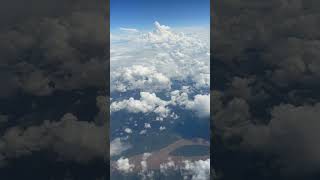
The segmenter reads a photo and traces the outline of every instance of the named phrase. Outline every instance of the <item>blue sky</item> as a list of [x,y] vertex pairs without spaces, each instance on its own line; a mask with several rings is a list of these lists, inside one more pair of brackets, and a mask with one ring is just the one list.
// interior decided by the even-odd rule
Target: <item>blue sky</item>
[[151,29],[154,21],[158,21],[162,24],[174,27],[202,26],[210,25],[210,0],[110,0],[110,5],[111,31],[117,30],[121,27],[143,29]]

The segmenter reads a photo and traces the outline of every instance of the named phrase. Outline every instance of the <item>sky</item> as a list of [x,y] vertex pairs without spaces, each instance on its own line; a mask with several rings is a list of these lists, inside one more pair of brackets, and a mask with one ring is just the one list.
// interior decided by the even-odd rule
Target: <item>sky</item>
[[181,27],[194,26],[202,26],[209,25],[210,21],[210,0],[164,0],[160,1],[154,0],[110,0],[110,15],[111,31],[117,30],[121,27],[152,29],[152,22],[158,21],[169,26]]

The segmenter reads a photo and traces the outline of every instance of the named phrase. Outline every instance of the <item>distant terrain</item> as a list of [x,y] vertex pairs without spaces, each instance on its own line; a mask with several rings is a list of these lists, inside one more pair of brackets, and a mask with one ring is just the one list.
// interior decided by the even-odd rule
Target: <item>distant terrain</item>
[[[149,153],[151,153],[150,157],[148,157],[146,161],[148,165],[148,168],[152,170],[157,170],[160,168],[160,164],[166,163],[170,160],[172,160],[177,165],[181,164],[185,161],[187,160],[191,161],[204,160],[210,158],[209,153],[206,153],[206,155],[195,155],[189,154],[193,151],[187,153],[187,156],[180,155],[176,154],[173,154],[182,148],[187,147],[199,147],[205,147],[210,148],[210,145],[208,141],[198,138],[196,139],[190,139],[192,140],[184,139],[180,139],[169,145],[161,149],[151,152]],[[139,154],[128,158],[130,163],[135,165],[134,166],[134,170],[136,171],[140,171],[141,169],[141,161],[143,161],[143,154]],[[112,170],[115,166],[115,161],[114,161],[112,163],[111,161]],[[197,154],[196,150],[194,153]]]

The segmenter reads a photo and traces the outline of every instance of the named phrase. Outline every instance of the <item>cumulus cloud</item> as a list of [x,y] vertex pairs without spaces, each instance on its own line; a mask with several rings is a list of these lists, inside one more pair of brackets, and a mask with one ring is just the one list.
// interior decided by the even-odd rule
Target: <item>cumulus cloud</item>
[[132,133],[132,129],[128,128],[125,128],[124,130],[127,134],[131,134]]
[[[17,0],[4,2],[0,9],[0,62],[1,66],[0,79],[1,84],[0,93],[1,104],[0,121],[1,130],[0,141],[0,164],[7,162],[9,166],[1,167],[2,179],[20,179],[21,173],[14,173],[8,176],[5,172],[18,172],[20,167],[24,166],[26,179],[42,179],[43,172],[50,172],[46,177],[56,179],[73,179],[77,176],[87,179],[96,179],[96,176],[103,176],[105,168],[90,173],[74,170],[82,167],[89,168],[93,165],[98,166],[105,166],[106,164],[103,160],[108,156],[106,146],[107,141],[106,114],[100,109],[95,107],[95,98],[100,95],[104,95],[107,87],[108,63],[107,53],[108,45],[108,24],[105,18],[109,8],[107,3],[95,0],[88,2],[82,0],[70,1],[58,0],[54,2],[46,0],[31,0],[25,3]],[[33,161],[41,164],[36,172],[32,166],[25,165]],[[74,167],[65,174],[65,170],[69,169],[70,163]],[[81,108],[84,105],[91,108]]]
[[170,158],[168,158],[168,161],[164,163],[161,163],[160,166],[160,172],[164,174],[167,174],[168,171],[175,170],[177,169],[177,167],[174,161]]
[[[201,40],[192,34],[188,34],[176,32],[168,26],[162,25],[158,22],[154,22],[154,31],[146,33],[138,34],[134,37],[130,36],[126,41],[124,39],[118,40],[115,39],[111,41],[111,78],[112,82],[120,81],[113,89],[126,90],[120,85],[126,85],[122,83],[129,83],[131,88],[147,88],[147,86],[152,90],[160,85],[167,88],[170,86],[169,82],[173,80],[191,80],[195,87],[200,88],[208,88],[210,84],[210,78],[209,57],[207,54],[209,51],[209,40],[205,41]],[[144,67],[144,71],[149,73],[151,79],[146,79],[142,80],[143,76],[140,75],[136,77],[139,81],[139,85],[130,84],[127,79],[118,74],[125,68],[128,74],[133,65],[139,65]],[[156,69],[156,72],[146,71],[147,68]],[[153,78],[154,84],[150,84]],[[116,43],[118,42],[125,42],[127,43]],[[161,80],[157,78],[161,76]],[[124,34],[122,37],[125,38]]]
[[121,157],[121,158],[117,160],[116,164],[117,170],[121,172],[126,173],[132,172],[135,166],[133,165],[135,164],[131,164],[130,165],[129,160],[130,159],[126,158]]
[[112,102],[110,106],[110,111],[112,112],[116,112],[122,110],[126,110],[133,113],[148,113],[153,112],[157,114],[161,117],[164,118],[168,116],[170,112],[170,109],[166,106],[170,103],[168,102],[163,100],[158,97],[157,97],[155,93],[141,92],[140,93],[140,100],[135,100],[134,98],[130,98],[127,100]]
[[150,113],[152,112],[159,115],[158,120],[162,120],[169,116],[176,120],[177,115],[171,112],[169,105],[178,106],[187,109],[192,110],[201,118],[210,116],[210,97],[208,94],[204,95],[199,94],[194,96],[194,99],[192,100],[189,99],[189,95],[185,91],[175,90],[170,93],[172,99],[167,101],[161,99],[154,94],[156,93],[140,92],[140,101],[133,98],[130,98],[126,100],[112,102],[110,108],[111,113],[116,112],[122,110],[126,110],[132,113]]
[[149,123],[145,123],[144,126],[146,129],[149,128],[151,128],[151,124]]
[[178,90],[176,90],[171,92],[171,100],[172,104],[177,105],[179,105],[188,109],[195,111],[199,117],[208,117],[210,114],[210,95],[206,94],[207,95],[200,95],[202,94],[195,95],[193,100],[190,100],[187,92]]
[[160,126],[159,129],[161,131],[163,131],[167,128],[164,126]]
[[131,145],[130,144],[125,142],[120,138],[117,138],[113,139],[110,143],[110,154],[111,158],[113,156],[119,155],[123,152],[131,148]]
[[[245,146],[261,151],[278,154],[287,168],[283,170],[290,173],[297,171],[301,173],[308,173],[317,171],[320,164],[320,157],[318,154],[320,147],[318,143],[316,142],[319,136],[318,130],[320,126],[318,119],[320,112],[320,104],[318,103],[314,105],[295,106],[290,104],[285,104],[274,107],[271,113],[272,117],[270,121],[267,125],[252,126],[248,127],[248,131],[244,135],[244,142]],[[291,159],[290,164],[287,164],[286,159]]]
[[198,95],[194,96],[194,99],[191,105],[188,105],[192,107],[187,107],[195,111],[201,117],[208,117],[210,114],[210,96],[208,95]]
[[[211,108],[214,115],[214,138],[218,138],[223,143],[217,145],[224,149],[221,154],[217,154],[223,162],[227,161],[230,156],[240,158],[245,154],[246,158],[245,162],[257,172],[267,172],[271,178],[276,179],[283,175],[283,171],[299,179],[307,179],[314,178],[310,172],[319,170],[316,156],[312,158],[313,150],[317,150],[317,145],[310,138],[318,136],[314,128],[318,126],[313,117],[317,117],[317,107],[320,100],[318,95],[319,87],[319,50],[319,31],[317,31],[319,18],[319,6],[315,6],[316,1],[287,0],[255,1],[246,0],[240,1],[227,0],[215,3],[215,17],[211,39],[213,43],[211,56],[214,60],[212,70],[215,74],[215,84],[213,88],[220,91],[211,94],[214,102]],[[273,165],[282,170],[280,175],[271,167],[258,167],[257,164],[266,164],[271,160]],[[244,172],[253,171],[241,167],[243,162],[234,164]],[[261,159],[256,159],[247,158],[255,156],[251,151],[255,151]],[[255,179],[264,177],[263,173],[259,173]],[[222,173],[230,174],[226,167]],[[229,151],[230,147],[234,151]]]
[[[179,118],[175,111],[176,109],[184,111],[193,111],[197,116],[197,118],[208,118],[210,111],[210,100],[209,95],[210,77],[209,36],[203,35],[203,31],[198,31],[198,29],[177,29],[155,22],[153,31],[147,32],[140,31],[139,33],[113,32],[111,39],[111,69],[111,88],[114,99],[111,100],[110,113],[117,115],[122,112],[132,113],[155,116],[154,120],[161,121],[165,119],[169,119],[173,120]],[[147,170],[148,164],[146,159],[142,159],[140,164],[142,168],[141,175],[142,178],[151,179],[151,171]],[[144,122],[144,129],[138,134],[146,134],[153,125]],[[171,169],[173,160],[161,165],[163,170],[166,168]],[[185,172],[190,172],[189,177],[197,176],[186,169]],[[167,128],[161,125],[158,130],[162,131]],[[177,170],[178,167],[172,167]]]
[[[0,144],[1,164],[5,164],[6,162],[18,157],[31,155],[40,151],[44,151],[57,154],[60,159],[71,160],[80,163],[86,163],[92,160],[101,159],[107,157],[106,150],[107,133],[105,133],[106,111],[106,96],[96,96],[96,105],[99,111],[94,120],[88,121],[80,121],[77,116],[71,113],[66,113],[57,121],[44,120],[42,123],[28,126],[16,126],[10,127],[5,130],[0,138]],[[8,120],[8,116],[1,114],[2,124]]]
[[147,130],[143,129],[145,130],[142,130],[138,133],[141,135],[148,133],[147,132]]
[[206,159],[208,160],[200,160],[192,162],[190,161],[185,161],[184,164],[185,164],[183,168],[183,173],[185,178],[190,177],[191,177],[192,180],[209,180],[210,178],[210,159]]
[[56,122],[44,121],[44,123],[38,126],[31,126],[24,129],[20,127],[15,127],[8,129],[0,139],[1,144],[0,153],[7,159],[19,157],[25,155],[29,155],[37,151],[48,150],[58,154],[63,158],[80,162],[87,162],[96,158],[103,158],[105,155],[105,149],[100,145],[106,142],[105,126],[97,126],[93,123],[78,120],[73,114],[68,113],[63,116],[60,121]]
[[149,153],[144,153],[142,158],[141,165],[143,173],[145,171],[147,171],[148,166],[147,165],[147,161],[146,160],[153,154]]
[[113,73],[111,73],[111,91],[115,91],[124,92],[131,90],[136,90],[136,89],[144,91],[148,90],[149,91],[153,91],[170,90],[171,86],[171,82],[170,79],[163,74],[159,72],[158,73],[154,67],[143,66],[139,65],[134,65],[134,66],[122,68]]
[[[28,94],[39,96],[50,95],[57,90],[68,90],[79,89],[87,87],[93,87],[102,89],[106,86],[105,77],[104,77],[108,64],[105,57],[105,49],[107,37],[104,24],[102,12],[98,11],[86,12],[81,10],[77,11],[72,10],[68,13],[61,16],[38,16],[43,18],[27,17],[25,20],[14,25],[19,28],[12,30],[12,28],[5,28],[0,30],[1,48],[1,60],[7,72],[1,75],[10,76],[11,81],[4,81],[10,88],[12,93],[22,91]],[[26,52],[38,52],[39,56],[34,56],[29,53],[25,59]],[[9,95],[4,90],[2,95]],[[38,27],[35,32],[33,27]],[[65,2],[60,3],[65,5]]]
[[210,178],[210,159],[193,161],[186,160],[181,164],[176,164],[170,157],[167,162],[160,164],[160,172],[166,176],[173,172],[180,172],[182,176],[184,179],[197,180],[209,180]]

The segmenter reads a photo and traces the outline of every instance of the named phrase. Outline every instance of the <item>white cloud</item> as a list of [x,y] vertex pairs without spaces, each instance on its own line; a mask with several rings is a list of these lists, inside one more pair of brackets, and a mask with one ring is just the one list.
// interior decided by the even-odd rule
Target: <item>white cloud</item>
[[193,100],[190,100],[189,97],[188,93],[182,90],[183,91],[177,90],[171,92],[171,103],[175,105],[179,105],[188,109],[195,111],[198,116],[201,117],[208,117],[210,114],[210,95],[208,94],[203,95],[201,94],[195,95]]
[[170,170],[176,170],[177,168],[174,161],[170,158],[168,158],[168,161],[164,163],[161,163],[160,166],[160,172],[164,174],[168,174],[166,173]]
[[200,160],[192,162],[190,161],[184,161],[184,167],[182,168],[184,176],[187,177],[191,177],[191,180],[209,180],[210,178],[210,159],[206,159],[208,160]]
[[159,129],[161,131],[165,130],[167,128],[164,126],[160,126]]
[[142,172],[146,172],[148,168],[147,161],[147,160],[151,155],[151,153],[144,153],[142,159],[141,164]]
[[134,33],[140,32],[139,31],[139,30],[132,28],[128,28],[120,27],[120,30],[123,31]]
[[132,129],[128,128],[125,128],[124,131],[129,134],[133,133],[132,132]]
[[116,101],[111,103],[110,109],[111,113],[116,112],[122,110],[126,110],[132,113],[155,113],[159,116],[155,119],[161,121],[165,118],[169,116],[174,119],[176,119],[179,117],[173,112],[172,114],[168,105],[180,106],[186,109],[192,110],[200,117],[208,117],[210,114],[210,95],[208,94],[203,95],[199,94],[194,96],[193,100],[190,100],[188,95],[187,90],[175,90],[170,93],[171,97],[171,100],[167,101],[161,99],[154,94],[156,93],[140,92],[140,100],[137,100],[131,97],[131,98],[120,101]]
[[111,141],[110,146],[110,154],[111,158],[113,156],[119,155],[123,152],[129,149],[130,147],[131,149],[131,145],[122,141],[120,138],[115,138],[115,139]]
[[126,173],[132,172],[134,167],[135,167],[134,164],[130,164],[129,160],[130,159],[126,158],[121,157],[121,158],[117,160],[116,164],[117,170],[121,172]]
[[163,74],[156,71],[157,70],[153,67],[144,66],[140,65],[133,65],[135,66],[121,68],[111,74],[111,91],[115,91],[124,92],[131,90],[135,90],[137,89],[141,90],[158,91],[168,89],[168,91],[171,87],[171,83],[170,79]]
[[170,109],[166,106],[170,103],[169,102],[162,100],[158,97],[157,97],[155,93],[141,92],[140,93],[140,100],[135,100],[134,98],[130,98],[127,100],[120,101],[116,102],[112,102],[110,108],[111,113],[116,112],[122,110],[126,110],[132,113],[149,113],[153,112],[164,118],[168,116],[170,112]]
[[[177,30],[161,24],[158,22],[154,22],[154,31],[146,33],[139,33],[128,36],[123,35],[121,40],[115,40],[111,42],[111,81],[115,82],[119,79],[119,84],[111,83],[117,86],[110,88],[114,90],[116,89],[125,91],[128,85],[132,89],[138,88],[145,90],[149,87],[151,91],[155,89],[152,85],[159,87],[161,81],[165,86],[167,89],[168,85],[167,82],[174,80],[184,80],[191,79],[196,88],[208,88],[210,84],[209,78],[210,76],[210,56],[208,56],[209,50],[209,33],[204,33],[203,29],[198,31],[193,30],[191,34],[187,32],[191,30],[183,29],[178,29],[186,32],[177,32]],[[133,81],[126,82],[121,75],[116,75],[124,68],[132,68],[135,64],[147,68],[156,69],[156,72],[152,72],[150,78],[157,79],[157,76],[161,74],[170,80],[160,81],[158,84],[151,84],[147,81],[142,81],[140,76],[135,78],[139,81],[139,85],[132,84]],[[206,38],[200,38],[205,36]],[[125,40],[127,36],[127,41]]]
[[142,130],[138,133],[141,135],[146,134],[148,132],[146,130]]
[[191,109],[195,110],[197,114],[201,117],[208,117],[210,114],[210,95],[201,95],[199,94],[195,96],[191,106],[190,109]]
[[145,123],[144,126],[146,129],[149,128],[151,128],[151,124],[149,123]]
[[168,158],[168,161],[160,164],[160,172],[166,176],[168,176],[170,172],[173,172],[179,170],[184,179],[197,180],[209,180],[210,178],[210,159],[193,161],[186,160],[181,164],[177,164],[170,158]]

